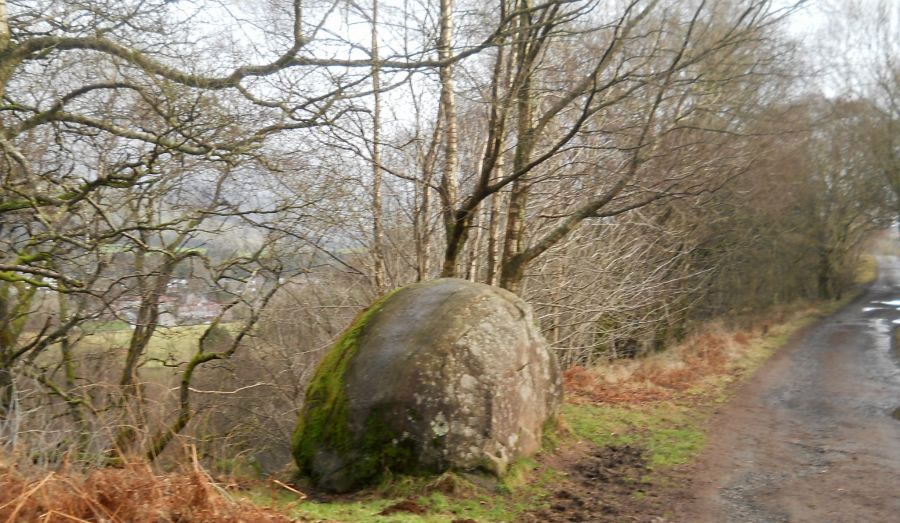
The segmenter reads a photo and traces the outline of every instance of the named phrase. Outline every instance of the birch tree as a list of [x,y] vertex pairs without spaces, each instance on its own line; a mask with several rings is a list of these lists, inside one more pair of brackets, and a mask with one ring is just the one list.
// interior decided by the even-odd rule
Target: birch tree
[[[663,142],[692,128],[695,138],[721,144],[715,134],[731,131],[737,120],[709,119],[710,114],[748,103],[752,80],[771,73],[774,40],[769,40],[770,27],[786,14],[766,1],[755,1],[739,8],[727,2],[695,2],[689,5],[652,1],[624,2],[612,17],[597,19],[590,3],[552,3],[533,5],[524,1],[502,9],[515,21],[509,51],[510,89],[496,104],[486,125],[487,145],[465,194],[451,213],[454,226],[448,229],[443,276],[455,275],[459,265],[458,257],[477,209],[490,195],[510,187],[498,284],[514,291],[520,289],[527,266],[588,219],[618,215],[687,190],[699,190],[704,171],[675,173],[668,180],[645,178],[665,151]],[[609,152],[597,161],[618,164],[601,183],[574,197],[556,221],[540,236],[528,237],[529,194],[549,168],[569,170],[571,176],[584,176],[590,172],[577,166],[593,150]],[[571,75],[559,75],[559,63],[547,65],[572,34],[593,44],[572,60]],[[493,178],[498,161],[507,152],[512,157],[509,173]],[[729,85],[734,85],[735,96],[727,95]],[[577,150],[582,158],[571,164]],[[503,82],[502,73],[491,82]]]

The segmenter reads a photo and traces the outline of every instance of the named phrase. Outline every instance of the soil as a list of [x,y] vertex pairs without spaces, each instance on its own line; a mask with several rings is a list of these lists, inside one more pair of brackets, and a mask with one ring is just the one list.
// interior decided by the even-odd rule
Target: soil
[[655,505],[652,499],[656,495],[654,486],[646,480],[650,472],[642,449],[628,445],[618,446],[598,447],[585,443],[552,458],[554,462],[545,464],[563,473],[565,479],[560,482],[548,508],[525,516],[522,521],[535,522],[584,522],[659,521],[650,511]]
[[379,515],[385,516],[400,513],[423,514],[427,513],[427,509],[412,499],[407,499],[390,506],[381,511]]

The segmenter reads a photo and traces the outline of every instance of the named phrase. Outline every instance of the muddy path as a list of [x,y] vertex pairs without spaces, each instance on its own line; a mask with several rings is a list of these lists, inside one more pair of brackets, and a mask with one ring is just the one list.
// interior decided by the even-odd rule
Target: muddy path
[[676,504],[674,521],[750,522],[900,522],[900,419],[895,418],[900,402],[900,360],[893,331],[900,326],[900,257],[879,257],[879,279],[854,302],[803,332],[761,369],[712,419],[708,444],[691,469],[691,485]]

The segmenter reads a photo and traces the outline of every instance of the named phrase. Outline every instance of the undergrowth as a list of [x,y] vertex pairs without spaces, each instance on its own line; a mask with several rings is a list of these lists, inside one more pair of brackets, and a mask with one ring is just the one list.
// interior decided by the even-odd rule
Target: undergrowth
[[752,327],[745,329],[728,329],[721,322],[708,325],[701,333],[691,337],[681,344],[664,352],[633,360],[621,360],[593,368],[573,367],[564,372],[566,391],[571,401],[576,403],[623,404],[632,405],[668,401],[684,401],[721,393],[725,385],[759,366],[779,347],[784,344],[790,335],[832,309],[831,306],[805,306],[790,312],[780,311],[766,318],[758,319]]
[[90,521],[112,523],[154,523],[164,521],[176,521],[186,523],[237,523],[241,522],[286,523],[293,521],[283,514],[243,501],[237,501],[210,480],[198,466],[186,473],[157,475],[147,465],[132,465],[119,469],[111,468],[97,469],[85,474],[62,471],[50,472],[39,478],[27,478],[11,470],[0,470],[0,521],[15,523],[37,522],[46,523],[81,522]]

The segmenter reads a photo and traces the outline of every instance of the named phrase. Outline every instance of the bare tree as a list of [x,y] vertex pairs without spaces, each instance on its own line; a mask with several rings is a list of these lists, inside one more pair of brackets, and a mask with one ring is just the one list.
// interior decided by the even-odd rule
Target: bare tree
[[[491,195],[511,186],[499,283],[508,289],[519,290],[527,266],[587,219],[624,213],[673,194],[700,189],[703,171],[675,173],[667,179],[647,180],[645,172],[655,171],[665,150],[663,142],[690,130],[715,144],[739,122],[733,118],[709,119],[717,103],[727,110],[743,110],[752,79],[770,75],[776,50],[765,48],[771,26],[786,14],[763,0],[738,9],[725,2],[696,2],[691,5],[630,1],[608,22],[589,16],[590,4],[574,3],[520,4],[500,9],[515,21],[510,54],[514,57],[502,67],[510,67],[508,93],[496,100],[487,124],[487,143],[466,195],[451,212],[453,227],[447,227],[443,276],[452,276],[458,269],[458,258],[477,208]],[[548,171],[564,169],[583,177],[588,161],[571,163],[576,151],[586,156],[590,150],[607,151],[605,162],[616,165],[591,197],[578,196],[543,235],[528,239],[525,225],[529,210],[528,193],[545,181]],[[594,44],[572,60],[572,75],[560,78],[557,64],[550,69],[542,65],[575,35]],[[504,144],[510,144],[511,171],[492,179],[499,158],[505,154]],[[494,74],[492,92],[500,91],[504,74]],[[735,97],[723,98],[726,85],[734,85]],[[583,55],[594,57],[585,65]],[[497,54],[497,64],[505,59]]]

